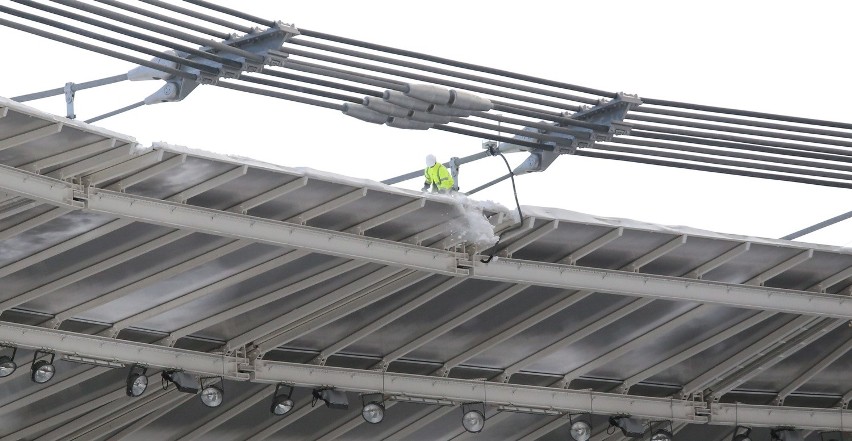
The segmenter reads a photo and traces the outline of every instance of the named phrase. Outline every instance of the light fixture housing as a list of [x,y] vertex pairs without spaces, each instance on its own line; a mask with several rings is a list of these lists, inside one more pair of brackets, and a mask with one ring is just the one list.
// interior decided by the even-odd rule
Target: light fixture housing
[[[31,380],[36,383],[43,384],[51,380],[54,376],[56,372],[54,364],[55,354],[53,353],[40,350],[36,350],[34,356],[31,368]],[[49,361],[45,358],[49,356]]]
[[804,437],[802,435],[799,431],[792,427],[778,427],[770,431],[770,439],[773,441],[804,441]]
[[609,421],[610,425],[621,430],[624,436],[630,438],[639,439],[643,437],[645,430],[644,424],[637,419],[633,418],[630,415],[622,414],[620,415],[616,415],[610,416]]
[[649,423],[650,441],[673,441],[674,437],[673,432],[674,432],[672,422],[667,420],[661,421],[653,421]]
[[13,373],[14,373],[17,368],[17,365],[14,359],[17,351],[17,347],[11,346],[0,346],[0,349],[11,349],[11,355],[6,355],[0,356],[0,378],[7,377]]
[[384,400],[383,394],[379,393],[372,393],[370,394],[365,394],[361,395],[362,406],[362,416],[365,421],[371,424],[378,424],[383,420],[385,411]]
[[461,406],[463,415],[462,424],[465,430],[471,433],[478,433],[483,430],[485,422],[485,405],[481,402],[477,402],[473,403],[466,403]]
[[161,376],[165,388],[168,382],[175,385],[178,391],[186,393],[197,394],[200,390],[199,386],[200,384],[198,379],[192,374],[182,371],[171,370],[162,372]]
[[215,408],[222,404],[224,398],[223,377],[206,377],[199,380],[201,388],[200,398],[203,404],[208,407]]
[[748,427],[742,426],[737,426],[735,429],[732,437],[732,441],[751,441],[750,434],[752,429]]
[[345,392],[328,388],[321,388],[312,390],[313,399],[312,406],[319,400],[322,400],[328,408],[344,410],[348,409],[348,398]]
[[146,375],[147,371],[146,367],[134,364],[130,369],[126,381],[126,393],[128,397],[137,397],[142,395],[148,387],[148,379]]
[[272,399],[270,410],[271,413],[275,415],[284,415],[291,411],[294,405],[294,403],[291,398],[294,388],[292,385],[282,384],[277,384]]
[[588,441],[591,437],[593,428],[590,414],[569,414],[570,434],[574,441]]

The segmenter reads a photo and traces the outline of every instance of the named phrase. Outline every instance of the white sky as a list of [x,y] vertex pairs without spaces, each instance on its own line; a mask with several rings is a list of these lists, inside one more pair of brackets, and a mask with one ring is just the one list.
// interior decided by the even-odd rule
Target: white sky
[[[221,4],[309,29],[581,85],[649,97],[848,122],[850,100],[848,46],[852,32],[848,20],[852,6],[844,2],[644,1],[575,2],[571,1],[478,2],[320,1],[304,2],[216,0]],[[103,127],[137,137],[141,142],[163,141],[221,153],[236,154],[287,166],[304,166],[378,181],[423,167],[423,156],[432,151],[441,160],[480,152],[480,140],[437,131],[408,131],[364,123],[330,110],[202,85],[182,102],[148,106],[97,123]],[[775,238],[852,209],[848,190],[576,157],[561,157],[545,173],[517,177],[520,204],[550,206],[604,216],[629,218],[668,225],[685,225],[724,232]],[[123,73],[133,65],[0,26],[0,96],[9,97]],[[123,83],[77,93],[76,114],[83,120],[136,102],[158,89],[161,82]],[[506,173],[500,158],[488,158],[462,168],[460,182],[463,192]],[[852,222],[847,221],[801,239],[806,241],[839,245],[852,245]],[[507,181],[477,194],[477,198],[494,200],[512,208],[511,184]],[[64,116],[62,96],[27,103]],[[416,190],[423,184],[418,178],[400,185]],[[514,166],[527,156],[520,153],[508,156]]]

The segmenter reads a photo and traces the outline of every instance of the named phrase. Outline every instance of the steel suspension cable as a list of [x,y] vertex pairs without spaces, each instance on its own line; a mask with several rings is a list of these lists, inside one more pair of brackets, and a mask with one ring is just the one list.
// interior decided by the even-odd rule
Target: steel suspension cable
[[611,98],[615,98],[617,94],[613,92],[556,81],[484,66],[449,59],[416,52],[362,41],[306,29],[300,29],[300,33],[303,35],[369,49],[447,65],[506,77],[529,82],[572,90],[579,92]]
[[122,47],[133,51],[157,57],[194,68],[209,73],[218,74],[219,70],[215,67],[200,63],[160,51],[94,32],[36,15],[3,6],[0,6],[0,12],[2,12],[69,32],[116,46]]
[[245,26],[187,8],[180,7],[171,3],[158,0],[139,0],[139,1],[158,7],[202,20],[242,32],[247,34],[253,31],[252,27]]
[[11,0],[15,2],[30,7],[92,25],[115,32],[123,34],[129,37],[156,44],[203,58],[208,59],[217,63],[236,68],[241,68],[242,64],[234,60],[229,59],[188,46],[173,42],[173,41],[149,35],[116,25],[62,9],[45,5],[29,0]]
[[116,8],[121,9],[164,22],[205,34],[224,40],[229,38],[228,33],[219,31],[181,20],[167,15],[161,14],[145,9],[126,4],[113,0],[94,0],[96,1]]
[[579,150],[575,154],[579,156],[603,159],[625,161],[636,163],[711,172],[741,176],[774,180],[793,182],[840,188],[852,188],[852,184],[840,182],[825,181],[786,175],[746,170],[742,170],[719,167],[709,165],[678,162],[652,158],[589,150]]
[[165,66],[146,60],[94,45],[90,44],[32,27],[0,18],[0,25],[6,26],[12,28],[45,38],[60,42],[97,53],[155,69],[172,75],[196,81],[198,76]]
[[852,181],[852,175],[826,171],[821,171],[808,169],[767,164],[765,163],[749,162],[720,158],[717,156],[699,156],[681,153],[677,153],[669,150],[654,150],[620,145],[620,140],[616,140],[612,142],[595,143],[592,149],[650,156],[654,156],[682,160],[743,168],[751,168],[784,173],[806,175],[827,178]]
[[823,120],[760,112],[720,107],[680,102],[674,101],[643,97],[642,99],[645,104],[680,108],[692,110],[735,115],[766,119],[813,125],[848,129],[852,129],[852,124]]
[[848,132],[825,129],[801,125],[797,126],[790,125],[757,120],[742,119],[704,113],[695,113],[642,105],[631,110],[631,113],[646,113],[664,115],[698,120],[719,122],[746,126],[767,128],[771,129],[794,132],[848,138],[852,138],[852,132]]
[[297,38],[293,38],[286,43],[306,47],[377,62],[399,66],[462,79],[468,80],[500,87],[509,88],[521,91],[538,94],[560,99],[594,105],[598,104],[599,100],[550,90],[533,87],[501,80],[493,79],[437,67],[407,61],[324,44]]

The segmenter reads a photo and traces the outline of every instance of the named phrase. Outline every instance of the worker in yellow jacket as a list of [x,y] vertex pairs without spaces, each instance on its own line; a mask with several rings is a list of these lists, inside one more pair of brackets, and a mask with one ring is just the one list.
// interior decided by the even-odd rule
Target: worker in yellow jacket
[[449,193],[454,185],[454,181],[448,169],[442,164],[437,162],[436,158],[432,153],[426,156],[426,164],[427,166],[424,171],[425,181],[422,191],[427,191],[431,187],[433,192]]

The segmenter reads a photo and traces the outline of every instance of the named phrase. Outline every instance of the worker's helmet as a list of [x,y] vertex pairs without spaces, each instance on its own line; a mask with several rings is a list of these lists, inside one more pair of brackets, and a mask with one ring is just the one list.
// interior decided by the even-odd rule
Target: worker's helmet
[[429,167],[433,166],[436,162],[436,157],[432,154],[428,154],[425,159],[427,167]]

